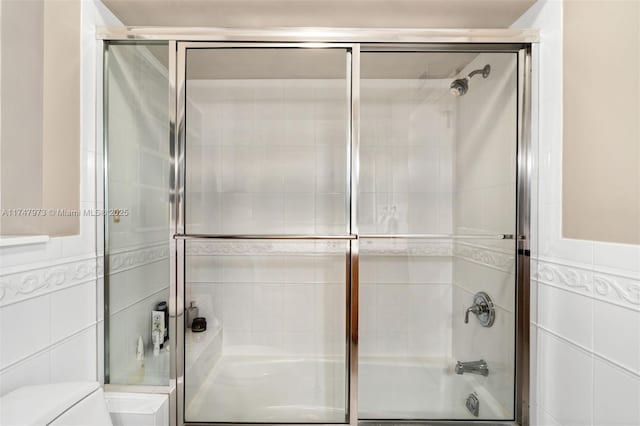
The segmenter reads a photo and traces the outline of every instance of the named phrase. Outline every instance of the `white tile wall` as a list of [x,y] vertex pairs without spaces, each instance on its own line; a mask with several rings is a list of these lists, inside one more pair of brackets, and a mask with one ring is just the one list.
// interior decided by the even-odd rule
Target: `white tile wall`
[[[640,310],[633,310],[595,299],[594,303],[593,330],[593,348],[594,352],[615,363],[640,375]],[[612,325],[621,325],[612,329]]]
[[263,355],[267,354],[328,356],[344,354],[346,293],[346,244],[338,244],[333,248],[312,243],[248,243],[189,243],[187,273],[187,303],[194,301],[200,310],[199,314],[212,322],[217,318],[222,322],[223,334],[223,354]]
[[[96,354],[97,350],[96,339],[96,328],[93,327],[81,332],[69,339],[67,343],[53,347],[50,352],[51,372],[51,382],[74,381],[81,381],[96,375]],[[82,357],[77,355],[82,353]]]
[[449,358],[451,354],[451,258],[447,256],[412,255],[405,252],[392,255],[381,254],[382,247],[369,247],[360,255],[360,322],[359,355],[367,357],[374,356],[393,356],[403,358],[416,357]]
[[190,172],[187,185],[188,232],[229,233],[346,233],[347,203],[345,193],[347,186],[347,105],[345,80],[188,80],[190,115],[196,118],[187,120],[187,161]]
[[[90,324],[95,321],[96,293],[96,288],[95,283],[91,282],[70,288],[64,291],[56,292],[52,293],[50,302],[51,308],[51,339],[55,341],[59,340],[77,331],[78,324]],[[74,308],[69,309],[70,306]]]
[[6,367],[35,352],[42,349],[50,344],[50,297],[45,296],[36,298],[20,303],[4,307],[1,312],[2,341],[1,366]]
[[[154,292],[141,298],[121,309],[111,313],[109,326],[111,331],[110,346],[110,382],[116,384],[134,384],[165,385],[168,377],[168,365],[161,364],[152,352],[151,333],[151,312],[159,302],[166,301],[167,287],[165,286]],[[140,364],[136,359],[137,340],[138,336],[142,336],[145,346],[145,354],[144,369],[140,368]]]
[[[274,232],[310,233],[319,232],[345,233],[346,143],[344,81],[329,80],[209,81],[189,81],[191,114],[196,117],[190,126],[193,135],[189,145],[194,147],[188,160],[196,164],[189,181],[193,229],[227,233]],[[372,97],[363,104],[364,130],[374,126],[379,132],[364,132],[361,169],[364,206],[360,211],[361,232],[419,232],[450,233],[453,130],[450,111],[442,112],[442,102],[454,106],[444,81],[403,80],[366,80]],[[318,336],[343,346],[341,319],[331,305],[343,306],[344,258],[319,268],[317,258],[298,256],[282,259],[252,253],[250,257],[193,256],[190,261],[189,288],[205,315],[219,315],[223,321],[225,353],[246,349],[251,343],[257,351],[307,352],[318,344],[308,331],[319,328]],[[362,262],[363,283],[370,284],[374,296],[372,315],[360,323],[376,330],[369,345],[366,334],[361,339],[363,346],[376,347],[369,355],[450,356],[450,327],[435,327],[431,324],[450,324],[451,257],[405,256],[374,256]],[[330,291],[309,305],[312,294]],[[204,208],[208,214],[200,215],[197,210]],[[438,307],[426,311],[425,305]]]
[[[458,253],[453,260],[453,268],[455,279],[455,285],[460,287],[474,294],[479,291],[485,291],[490,295],[495,304],[500,306],[509,312],[513,312],[515,300],[514,294],[515,272],[515,257],[512,252],[504,257],[508,259],[504,264],[499,267],[465,257],[463,253]],[[486,254],[487,253],[493,253],[489,249],[475,245],[474,252]]]
[[[80,235],[55,238],[41,244],[0,248],[0,396],[24,385],[75,380],[97,380],[96,337],[97,328],[96,289],[96,229],[94,217],[81,217]],[[95,208],[96,154],[95,123],[97,45],[95,34],[95,25],[122,25],[99,1],[82,2],[81,15],[81,122],[80,209]]]
[[[70,259],[53,260],[49,263],[27,264],[4,271],[0,279],[3,285],[3,297],[0,306],[0,395],[5,393],[23,384],[46,383],[50,381],[75,378],[96,379],[95,339],[96,317],[96,268],[95,259],[89,259],[74,262]],[[86,367],[78,370],[72,376],[69,369],[61,369],[57,358],[50,358],[55,350],[64,350],[73,345],[78,333],[93,333],[92,345],[83,347],[74,354],[76,363]],[[42,373],[39,377],[27,371],[33,368]],[[24,376],[24,381],[19,379]]]
[[594,364],[594,381],[593,385],[594,395],[594,412],[593,425],[631,426],[640,424],[640,388],[640,382],[637,376],[625,372],[603,360],[595,359]]
[[640,425],[639,395],[640,381],[640,274],[640,246],[563,239],[561,234],[562,164],[562,1],[539,1],[514,26],[541,29],[541,42],[538,51],[539,64],[536,70],[539,78],[537,95],[539,108],[534,114],[538,119],[537,158],[539,177],[534,207],[539,219],[534,223],[536,240],[532,253],[535,261],[532,267],[532,299],[537,300],[536,311],[532,316],[532,359],[537,372],[532,383],[532,425],[543,426],[571,425],[586,426]]
[[360,152],[359,211],[359,228],[361,233],[451,233],[452,175],[455,128],[452,118],[455,114],[455,102],[448,92],[448,80],[391,79],[366,79],[361,82],[362,99]]
[[538,320],[539,325],[576,343],[579,345],[588,349],[592,349],[593,335],[593,325],[594,317],[593,306],[594,302],[592,298],[580,295],[550,286],[544,285],[540,285],[538,291],[538,301],[539,305]]
[[551,334],[544,333],[539,336],[538,343],[540,350],[539,368],[541,373],[538,385],[538,401],[547,412],[562,425],[591,425],[593,417],[593,368],[591,355],[587,352],[582,350]]
[[[109,82],[108,105],[106,113],[109,138],[109,209],[120,208],[129,209],[129,214],[120,217],[119,222],[109,221],[109,246],[112,251],[126,248],[141,247],[166,241],[169,215],[168,203],[169,163],[169,143],[168,110],[157,107],[166,104],[169,88],[167,71],[146,48],[131,46],[112,46],[106,76]],[[100,199],[103,192],[99,191]]]
[[23,362],[5,370],[1,373],[0,384],[0,391],[3,395],[8,393],[23,386],[48,383],[50,382],[50,351],[41,351],[34,354]]

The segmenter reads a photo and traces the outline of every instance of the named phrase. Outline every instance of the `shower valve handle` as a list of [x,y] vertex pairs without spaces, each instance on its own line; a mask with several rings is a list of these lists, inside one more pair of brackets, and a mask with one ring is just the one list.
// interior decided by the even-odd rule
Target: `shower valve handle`
[[464,320],[465,324],[469,323],[469,314],[472,313],[476,316],[483,327],[490,327],[493,325],[495,318],[495,307],[490,297],[484,292],[479,292],[475,294],[472,307],[466,308]]
[[[469,322],[469,314],[472,313],[476,315],[478,315],[483,311],[483,307],[479,305],[475,304],[474,305],[466,309],[465,316],[464,320],[465,324]],[[485,308],[486,310],[486,306],[485,304]]]

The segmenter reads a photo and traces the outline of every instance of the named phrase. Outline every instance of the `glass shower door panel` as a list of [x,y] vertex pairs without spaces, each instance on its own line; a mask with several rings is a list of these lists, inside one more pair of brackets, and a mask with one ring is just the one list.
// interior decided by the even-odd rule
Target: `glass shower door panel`
[[213,240],[209,241],[188,241],[186,249],[186,300],[195,302],[199,309],[198,315],[206,319],[207,331],[198,332],[195,324],[185,332],[185,420],[194,422],[341,423],[346,420],[346,284],[349,241],[284,241],[280,240],[230,241]]
[[[515,346],[515,241],[499,236],[515,234],[516,218],[517,112],[517,56],[512,53],[402,52],[362,52],[361,57],[361,137],[358,223],[360,231],[359,417],[369,419],[471,419],[504,420],[513,419]],[[465,311],[472,306],[479,291],[488,294],[494,305],[495,320],[486,328],[473,313],[465,324]],[[465,403],[472,393],[480,402],[477,414],[468,409]],[[451,87],[467,86],[467,91],[454,97]],[[489,73],[474,72],[489,66]],[[456,361],[463,362],[456,372]]]
[[[186,234],[208,234],[212,238],[186,242],[185,305],[195,304],[207,322],[207,330],[201,333],[189,317],[185,334],[185,417],[186,421],[279,423],[346,422],[347,406],[346,311],[350,244],[348,240],[313,240],[314,236],[344,235],[349,233],[349,80],[347,74],[349,55],[346,49],[254,48],[186,49]],[[281,236],[292,234],[304,238],[292,240]],[[237,239],[219,239],[221,233]],[[259,234],[263,239],[245,239]]]
[[255,49],[236,48],[232,49],[187,49],[186,118],[187,140],[186,233],[235,234],[348,234],[348,110],[347,51],[343,49]]
[[[166,308],[169,301],[169,200],[169,179],[171,168],[169,120],[169,82],[167,64],[158,59],[168,55],[168,43],[135,42],[117,43],[108,43],[105,55],[104,77],[105,81],[104,108],[105,157],[108,161],[104,184],[104,209],[122,210],[123,215],[104,216],[105,289],[106,301],[105,335],[105,381],[112,384],[125,385],[169,385],[170,362],[169,343],[174,337],[173,330],[168,330],[163,339],[162,350],[155,356],[151,328],[151,311]],[[135,357],[139,350],[144,362]]]

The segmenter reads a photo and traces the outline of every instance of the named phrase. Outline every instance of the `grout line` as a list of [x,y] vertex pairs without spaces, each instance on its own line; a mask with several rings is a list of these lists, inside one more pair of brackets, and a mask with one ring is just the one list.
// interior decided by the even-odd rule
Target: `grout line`
[[[451,287],[457,287],[468,294],[473,297],[475,295],[476,291],[472,291],[461,285],[456,283],[452,283]],[[511,314],[514,314],[514,309],[512,308],[508,308],[499,303],[494,299],[493,302],[496,307],[500,308],[504,311]]]
[[543,285],[548,287],[552,287],[560,290],[587,298],[596,301],[598,301],[629,310],[636,313],[640,313],[640,306],[636,307],[625,305],[619,302],[613,301],[600,296],[596,296],[579,292],[579,291],[556,284],[548,282],[539,279],[535,280],[533,280],[538,282],[538,286]]
[[[145,266],[146,266],[163,261],[165,261],[169,260],[169,256],[164,256],[166,257],[159,258],[144,262],[134,265],[125,267],[117,270],[111,271],[105,271],[107,275],[113,276],[117,274],[135,269]],[[104,276],[104,273],[103,275],[100,276]]]
[[640,280],[640,274],[632,271],[627,271],[609,267],[581,262],[577,262],[563,259],[562,258],[542,256],[538,255],[535,259],[540,263],[547,263],[570,268],[574,268],[592,272],[595,273],[625,278],[637,281]]
[[168,285],[164,287],[135,301],[115,311],[111,311],[109,314],[109,317],[113,317],[115,315],[133,307],[138,304],[139,304],[144,301],[151,298],[156,295],[169,289]]
[[[477,242],[473,242],[462,240],[458,240],[452,239],[450,242],[457,244],[461,246],[469,247],[484,250],[495,253],[505,255],[514,256],[514,252],[513,248],[502,247],[496,246],[490,246],[485,244],[481,244]],[[497,241],[504,242],[510,240],[494,240]]]
[[[548,411],[547,410],[547,409],[539,404],[538,405],[540,410],[541,410],[555,422],[557,426],[564,426]],[[542,426],[547,426],[545,425],[539,425]],[[539,418],[538,421],[540,420]],[[593,405],[595,405],[594,403]]]
[[538,284],[538,289],[542,286],[550,287],[553,288],[569,293],[586,298],[590,299],[594,299],[591,295],[583,293],[577,290],[556,284],[541,280],[537,279],[539,280],[535,280]]
[[53,343],[49,343],[49,344],[39,349],[34,352],[8,364],[0,369],[0,374],[4,373],[20,364],[27,362],[46,352],[49,352],[54,349],[64,344],[86,331],[97,325],[97,321],[92,321],[92,322],[78,330],[69,334]]
[[[485,267],[505,273],[510,274],[514,274],[514,270],[513,266],[510,268],[501,268],[497,266],[488,264],[468,257],[459,255],[460,254],[455,254],[455,250],[451,256],[454,260],[457,259],[465,261],[481,266]],[[514,258],[513,265],[515,265],[515,256]]]
[[[47,269],[73,263],[77,263],[97,259],[95,253],[76,256],[66,257],[59,256],[52,260],[48,260],[37,262],[4,267],[2,273],[0,273],[0,277],[5,277],[10,275],[14,275],[26,272],[30,272],[43,269]],[[55,238],[61,238],[60,236]]]
[[617,368],[640,379],[640,373],[613,360],[593,350],[590,350],[582,345],[568,338],[563,336],[552,330],[542,325],[537,325],[538,329],[543,331],[552,336],[564,342],[569,344],[592,358],[596,358],[601,361],[605,362],[612,366]]
[[133,252],[151,250],[149,249],[159,248],[167,246],[166,240],[161,242],[154,242],[146,245],[144,244],[127,247],[115,250],[108,253],[111,255],[116,255],[120,254]]

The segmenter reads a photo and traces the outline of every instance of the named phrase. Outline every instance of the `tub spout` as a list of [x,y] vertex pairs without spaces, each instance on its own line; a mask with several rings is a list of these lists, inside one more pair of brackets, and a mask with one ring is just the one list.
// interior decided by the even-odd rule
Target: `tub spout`
[[487,363],[483,359],[478,361],[473,361],[465,362],[457,361],[455,368],[456,374],[460,374],[469,373],[487,376],[489,375],[489,371]]

